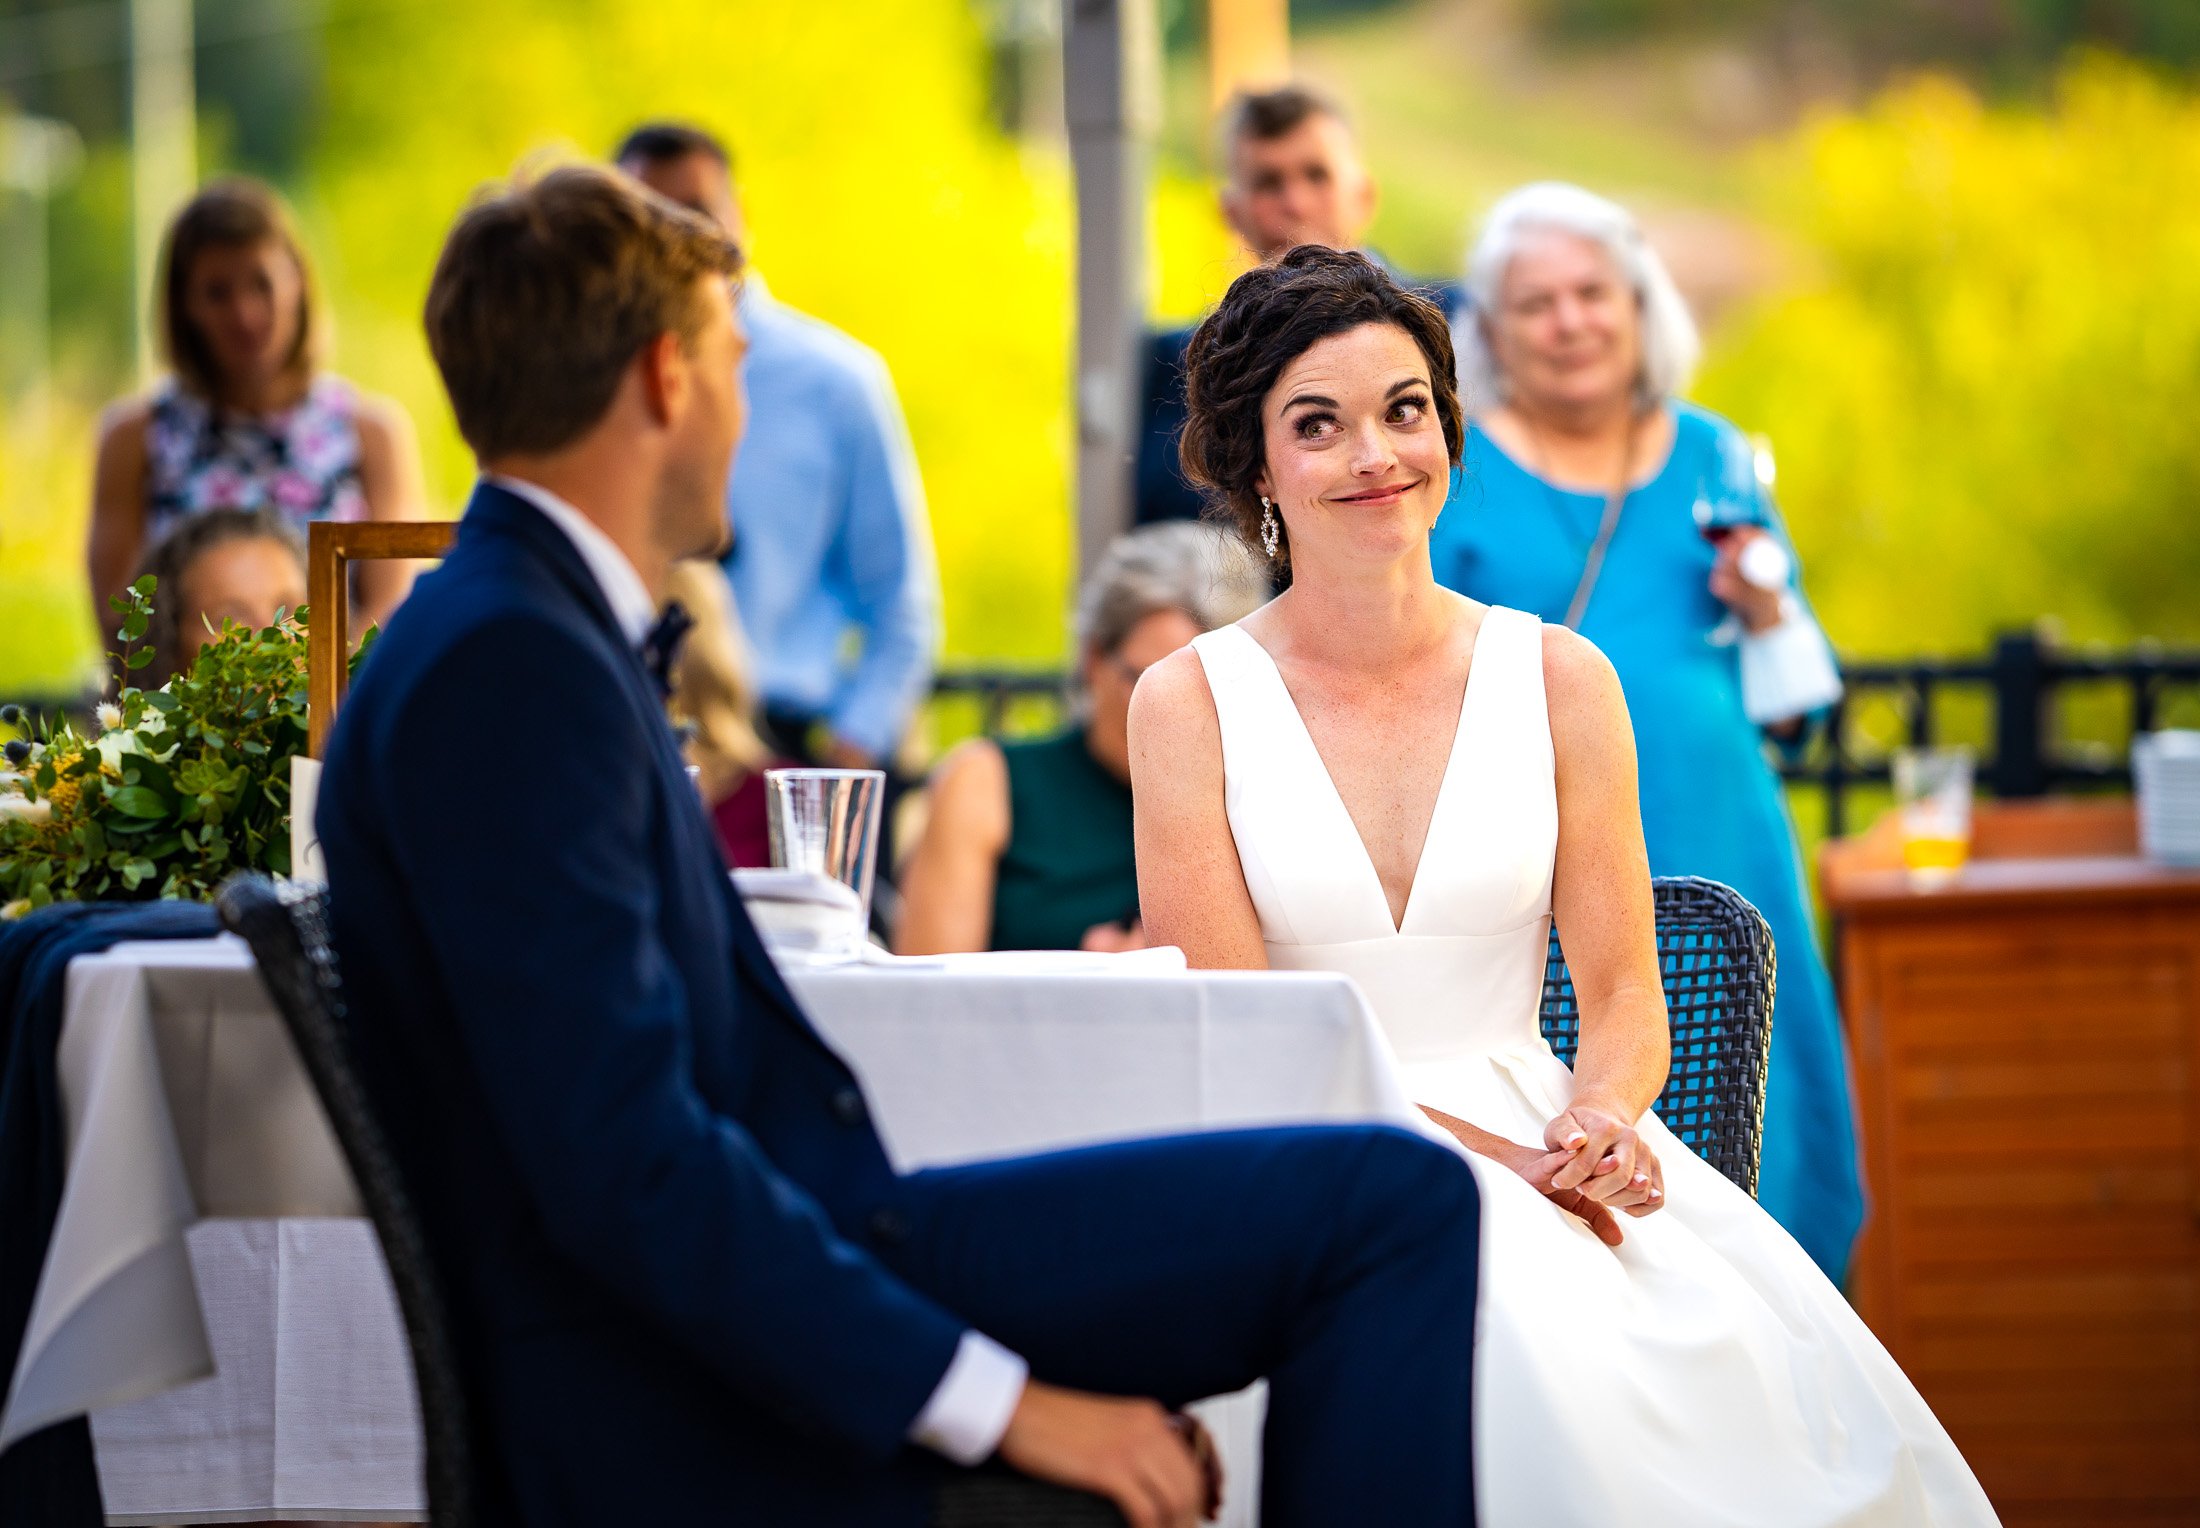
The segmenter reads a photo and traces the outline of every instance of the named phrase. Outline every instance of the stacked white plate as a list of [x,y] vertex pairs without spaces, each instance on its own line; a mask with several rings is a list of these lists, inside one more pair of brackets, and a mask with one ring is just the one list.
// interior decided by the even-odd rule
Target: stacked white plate
[[2140,735],[2134,740],[2132,756],[2142,854],[2161,863],[2182,866],[2200,866],[2200,730],[2173,730]]

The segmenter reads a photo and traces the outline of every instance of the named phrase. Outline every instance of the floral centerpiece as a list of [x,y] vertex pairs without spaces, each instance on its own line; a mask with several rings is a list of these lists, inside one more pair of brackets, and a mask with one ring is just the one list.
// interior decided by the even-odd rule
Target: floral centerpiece
[[[156,690],[144,691],[129,682],[155,655],[144,644],[156,581],[148,575],[114,598],[123,673],[118,695],[96,707],[97,732],[87,737],[66,719],[5,743],[8,774],[0,785],[0,918],[13,918],[57,900],[208,899],[226,876],[245,867],[286,873],[290,865],[290,762],[307,741],[306,608],[278,613],[274,624],[257,632],[226,621],[218,640],[207,643],[187,668]],[[24,729],[28,718],[9,706],[0,721]]]

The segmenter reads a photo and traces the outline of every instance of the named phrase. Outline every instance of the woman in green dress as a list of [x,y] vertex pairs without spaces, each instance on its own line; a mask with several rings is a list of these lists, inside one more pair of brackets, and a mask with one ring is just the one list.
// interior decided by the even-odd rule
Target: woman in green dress
[[893,946],[901,954],[1020,949],[1124,950],[1145,944],[1138,913],[1126,728],[1130,695],[1144,669],[1200,634],[1238,619],[1268,597],[1265,577],[1240,545],[1203,525],[1179,522],[1147,527],[1117,540],[1085,583],[1076,611],[1077,702],[1071,724],[1052,736],[1016,743],[974,738],[947,755],[932,778],[928,820],[901,876],[902,910]]

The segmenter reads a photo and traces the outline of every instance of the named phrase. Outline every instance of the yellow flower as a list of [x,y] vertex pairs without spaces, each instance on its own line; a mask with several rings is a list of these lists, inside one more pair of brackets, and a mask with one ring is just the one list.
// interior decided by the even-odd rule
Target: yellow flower
[[23,917],[33,910],[33,904],[27,899],[18,898],[0,907],[0,921],[13,921]]
[[81,782],[73,778],[57,779],[56,785],[47,793],[47,798],[56,814],[65,816],[75,808],[81,798]]

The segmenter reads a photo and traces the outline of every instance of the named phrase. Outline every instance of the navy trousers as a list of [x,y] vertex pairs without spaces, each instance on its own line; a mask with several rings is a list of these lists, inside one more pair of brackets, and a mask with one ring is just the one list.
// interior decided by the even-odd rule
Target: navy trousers
[[1471,1377],[1478,1260],[1478,1200],[1472,1175],[1453,1152],[1404,1131],[1376,1126],[1237,1131],[1101,1147],[915,1174],[912,1224],[885,1258],[900,1276],[1028,1359],[1036,1378],[1081,1389],[1153,1396],[1172,1407],[1269,1378],[1270,1396],[1264,1445],[1263,1522],[1271,1528],[1354,1523],[1472,1524]]

